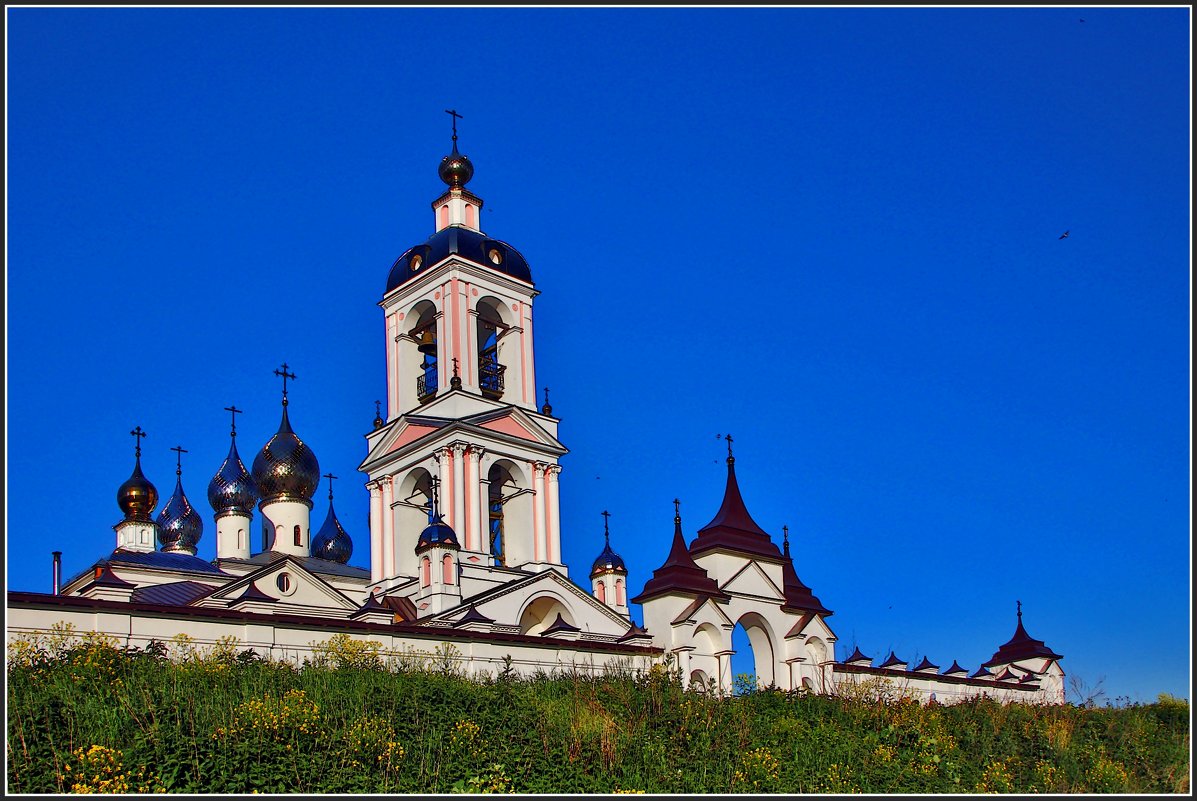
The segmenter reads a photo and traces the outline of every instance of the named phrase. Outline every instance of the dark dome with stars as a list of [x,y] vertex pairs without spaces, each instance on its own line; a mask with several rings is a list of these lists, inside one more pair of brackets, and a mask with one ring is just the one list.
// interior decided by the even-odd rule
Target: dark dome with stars
[[452,256],[506,275],[529,284],[533,283],[529,267],[523,256],[512,246],[500,240],[491,238],[478,231],[455,225],[440,229],[424,243],[413,247],[404,252],[393,264],[388,277],[385,291],[389,292]]

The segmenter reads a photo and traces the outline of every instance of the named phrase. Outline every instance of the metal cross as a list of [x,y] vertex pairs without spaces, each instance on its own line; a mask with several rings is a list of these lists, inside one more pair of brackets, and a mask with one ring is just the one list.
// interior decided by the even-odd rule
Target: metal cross
[[732,447],[732,441],[733,443],[732,435],[729,434],[725,436],[728,448],[728,459],[733,458]]
[[324,475],[323,477],[329,479],[329,497],[330,503],[333,499],[332,481],[338,477],[330,473]]
[[1020,600],[1016,602],[1017,604],[1017,615],[1020,620],[1021,620],[1021,602]]
[[141,451],[140,444],[141,439],[148,435],[138,425],[130,434],[136,438],[136,450],[135,454],[138,459]]
[[440,481],[438,476],[433,476],[430,481],[432,493],[432,511],[434,517],[439,515],[438,502],[438,489]]
[[377,400],[375,401],[376,407],[376,418],[380,418],[381,414],[380,413],[380,402],[381,401]]
[[788,546],[788,525],[783,525],[783,542]]
[[452,360],[453,366],[453,376],[458,378],[459,374],[458,365],[458,360],[455,356]]
[[545,400],[544,401],[544,405],[547,406],[549,405],[549,389],[547,386],[543,388]]
[[673,501],[675,508],[675,519],[680,519],[680,500],[676,498]]
[[283,400],[286,404],[287,392],[287,379],[296,380],[296,375],[288,372],[288,365],[284,362],[281,366],[281,372],[278,368],[273,371],[276,376],[281,376],[283,379]]
[[455,145],[457,140],[456,125],[456,120],[464,117],[454,110],[445,110],[445,113],[450,114],[452,118],[453,134],[452,138]]
[[176,474],[181,476],[181,454],[189,452],[180,446],[176,446],[176,447],[169,449],[177,453],[177,467]]
[[238,413],[243,413],[242,410],[236,409],[235,405],[228,407],[224,407],[224,410],[230,412],[232,421],[231,426],[231,436],[235,438],[236,434],[235,429],[235,415]]
[[610,513],[605,510],[601,513],[604,518],[604,533],[605,539],[609,543],[608,520]]

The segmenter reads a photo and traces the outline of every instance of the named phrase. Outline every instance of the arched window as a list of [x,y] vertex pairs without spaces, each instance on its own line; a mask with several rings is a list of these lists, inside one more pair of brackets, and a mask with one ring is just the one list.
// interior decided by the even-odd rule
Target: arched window
[[295,525],[293,530],[294,532],[294,542],[295,546],[302,546],[302,540],[301,525]]
[[490,551],[497,565],[505,565],[504,511],[503,507],[505,486],[510,493],[510,488],[514,483],[509,472],[503,466],[495,464],[488,472],[488,495]]
[[443,584],[450,585],[454,584],[454,578],[453,574],[454,568],[452,556],[447,553],[443,558],[442,562],[443,576]]
[[477,228],[476,213],[475,207],[471,204],[465,204],[465,224],[472,228]]
[[597,599],[602,603],[606,603],[606,595],[604,583],[600,580],[595,587],[595,594]]
[[483,299],[477,306],[477,341],[479,385],[483,395],[492,399],[500,399],[504,390],[504,375],[506,368],[499,360],[498,351],[499,341],[508,327],[503,321],[496,305],[487,299]]
[[438,230],[447,227],[449,224],[449,209],[447,204],[440,207],[439,212],[439,223]]
[[421,584],[424,588],[430,586],[431,582],[431,565],[429,557],[424,556],[421,561]]
[[245,529],[238,529],[236,539],[236,546],[239,550],[245,548]]
[[622,606],[626,605],[625,598],[624,580],[621,578],[615,580],[616,598],[616,603],[618,606]]

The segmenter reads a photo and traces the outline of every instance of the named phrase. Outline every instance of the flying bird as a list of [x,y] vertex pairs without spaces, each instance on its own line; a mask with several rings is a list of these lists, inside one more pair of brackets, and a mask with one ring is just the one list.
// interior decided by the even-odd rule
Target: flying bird
[[1057,239],[1062,240],[1068,238],[1070,234],[1070,230],[1067,230]]

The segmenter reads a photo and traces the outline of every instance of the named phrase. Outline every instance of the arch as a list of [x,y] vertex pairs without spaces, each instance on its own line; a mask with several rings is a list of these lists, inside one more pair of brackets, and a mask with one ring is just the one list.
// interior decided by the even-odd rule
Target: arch
[[813,683],[809,677],[804,677],[801,681],[801,688],[809,692],[814,690]]
[[493,296],[488,295],[479,299],[475,305],[476,317],[477,372],[478,384],[483,395],[493,399],[501,398],[506,388],[506,374],[510,367],[509,359],[503,358],[503,351],[506,344],[503,340],[508,334],[513,324],[511,315],[506,304]]
[[595,596],[600,603],[606,603],[606,594],[604,582],[600,579],[595,585]]
[[617,606],[626,606],[626,597],[624,581],[621,577],[615,580],[616,602]]
[[431,564],[429,556],[424,556],[421,560],[421,587],[429,587],[431,584]]
[[294,545],[297,547],[301,547],[303,543],[302,542],[302,533],[301,526],[297,524],[293,527],[294,541]]
[[465,225],[471,228],[478,228],[476,217],[476,209],[472,204],[466,203],[465,206]]
[[[432,301],[425,299],[414,304],[404,315],[405,325],[396,344],[399,349],[397,360],[401,373],[395,377],[399,384],[400,408],[407,409],[430,400],[434,397],[439,385],[438,357],[439,353],[438,319],[440,311]],[[426,335],[431,340],[432,350],[427,353],[420,351],[420,346]]]
[[525,634],[539,634],[554,623],[559,614],[569,625],[576,625],[574,619],[567,606],[560,597],[547,593],[543,593],[529,600],[522,609],[519,617],[520,633]]
[[708,688],[708,678],[706,673],[700,669],[696,669],[691,671],[689,679],[689,687],[697,692],[706,692]]
[[236,547],[239,549],[244,549],[246,546],[245,538],[246,536],[245,529],[238,529],[236,535]]
[[449,585],[454,584],[454,572],[453,559],[450,554],[446,554],[442,560],[442,579],[444,584]]
[[[747,612],[736,621],[736,631],[742,631],[746,637],[752,656],[752,670],[758,687],[767,687],[776,684],[775,664],[776,660],[774,645],[775,638],[768,623],[758,612]],[[737,639],[735,631],[733,633],[733,642]],[[736,660],[738,664],[742,660]]]
[[419,536],[431,520],[431,473],[421,465],[409,470],[395,488],[394,510],[384,510],[384,514],[393,514],[394,549],[397,573],[410,577],[416,575],[418,563],[414,549]]
[[438,209],[438,224],[437,231],[449,226],[449,208],[447,203]]
[[486,474],[487,507],[489,511],[488,524],[489,535],[484,546],[494,559],[496,564],[515,567],[533,560],[532,523],[532,496],[529,479],[522,468],[510,459],[497,459],[488,466]]
[[828,649],[826,643],[820,638],[816,636],[808,639],[805,646],[808,663],[817,681],[817,689],[821,692],[827,692],[826,665],[828,658]]
[[703,623],[696,627],[690,639],[690,643],[694,646],[690,654],[689,659],[692,677],[696,671],[704,676],[704,682],[708,682],[710,677],[716,677],[716,688],[720,691],[725,690],[718,654],[725,650],[723,633],[711,623]]

